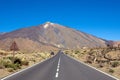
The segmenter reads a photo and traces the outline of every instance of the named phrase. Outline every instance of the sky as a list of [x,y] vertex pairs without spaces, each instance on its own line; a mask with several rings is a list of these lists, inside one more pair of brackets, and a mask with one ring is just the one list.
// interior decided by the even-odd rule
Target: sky
[[0,0],[0,32],[7,32],[14,31],[14,30],[26,27],[39,25],[44,23],[48,21],[55,23],[56,23],[73,28],[77,30],[85,32],[101,38],[109,40],[113,40],[117,41],[120,40],[120,0]]

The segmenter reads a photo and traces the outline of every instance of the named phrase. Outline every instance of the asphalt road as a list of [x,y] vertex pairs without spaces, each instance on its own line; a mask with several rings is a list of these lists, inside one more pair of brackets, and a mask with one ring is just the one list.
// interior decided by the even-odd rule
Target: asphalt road
[[23,71],[17,73],[11,76],[6,77],[1,80],[117,80],[113,78],[96,70],[81,63],[75,60],[70,57],[69,57],[61,52],[58,53],[58,54],[51,58],[30,68]]

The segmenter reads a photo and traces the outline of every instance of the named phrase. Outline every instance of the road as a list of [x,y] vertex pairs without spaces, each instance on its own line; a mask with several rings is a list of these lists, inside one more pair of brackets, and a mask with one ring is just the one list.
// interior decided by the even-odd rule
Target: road
[[45,61],[34,66],[22,71],[9,76],[2,79],[3,80],[116,80],[116,79],[112,77],[102,73],[90,67],[83,64],[84,63],[79,62],[72,58],[66,55],[61,52],[58,53],[58,54],[51,58]]

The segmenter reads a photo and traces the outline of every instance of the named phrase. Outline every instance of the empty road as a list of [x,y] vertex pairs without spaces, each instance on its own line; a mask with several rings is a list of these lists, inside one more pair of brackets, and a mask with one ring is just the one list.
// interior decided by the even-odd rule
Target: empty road
[[58,54],[51,58],[30,68],[23,71],[17,73],[13,75],[3,78],[2,80],[118,80],[112,77],[102,73],[94,69],[79,62],[70,57],[69,57],[61,52],[58,53]]

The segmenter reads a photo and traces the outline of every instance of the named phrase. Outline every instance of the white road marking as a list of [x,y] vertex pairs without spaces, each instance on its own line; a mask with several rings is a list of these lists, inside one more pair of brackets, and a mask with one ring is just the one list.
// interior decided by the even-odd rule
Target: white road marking
[[59,70],[60,69],[57,69],[57,73]]
[[58,63],[56,73],[55,77],[58,78],[59,74],[60,64],[60,57]]
[[93,69],[95,69],[95,70],[100,72],[108,76],[117,80],[120,80],[120,79],[117,78],[111,75],[100,70],[96,68],[85,63],[74,58],[68,55],[67,56],[73,59],[78,62],[82,63],[82,64],[87,66]]
[[60,65],[58,65],[57,67],[59,70],[60,66]]
[[57,72],[55,77],[57,78],[59,73]]

